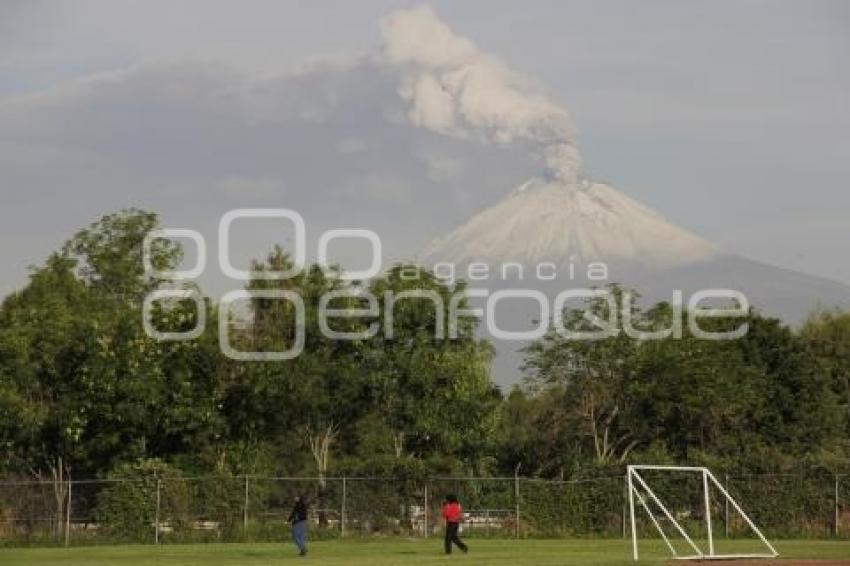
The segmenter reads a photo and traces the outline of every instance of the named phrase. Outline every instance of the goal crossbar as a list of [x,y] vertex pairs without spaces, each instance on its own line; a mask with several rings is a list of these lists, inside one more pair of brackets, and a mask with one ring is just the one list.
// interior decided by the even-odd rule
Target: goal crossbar
[[[691,466],[637,465],[629,465],[627,469],[627,486],[629,498],[629,511],[633,548],[633,560],[638,561],[638,547],[637,528],[635,516],[635,498],[648,516],[675,559],[733,559],[756,558],[774,558],[779,554],[760,530],[708,468]],[[703,501],[708,542],[708,552],[704,552],[691,538],[687,532],[663,503],[640,474],[641,471],[653,471],[688,472],[697,473],[702,476]],[[710,488],[713,484],[768,549],[768,553],[752,553],[720,554],[716,553],[711,519]],[[679,556],[663,529],[648,505],[647,500],[638,488],[638,484],[651,502],[655,504],[664,516],[694,551],[693,555]]]

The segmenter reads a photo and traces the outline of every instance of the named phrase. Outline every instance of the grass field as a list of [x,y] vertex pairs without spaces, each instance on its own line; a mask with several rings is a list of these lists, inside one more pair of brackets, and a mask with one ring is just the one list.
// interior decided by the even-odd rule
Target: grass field
[[[575,565],[630,565],[630,542],[622,540],[579,539],[561,540],[469,540],[471,551],[467,556],[457,552],[450,557],[441,554],[441,540],[434,538],[429,540],[345,541],[313,542],[308,558],[297,558],[291,545],[279,544],[224,544],[145,546],[113,546],[70,548],[0,549],[0,565],[119,566],[170,565],[201,566],[251,566],[282,564],[320,564],[360,566],[458,564],[485,564],[520,566]],[[850,565],[850,541],[779,541],[776,545],[783,558],[846,559]],[[669,561],[658,541],[641,542],[642,564],[661,564]],[[719,551],[730,551],[737,546],[739,551],[754,550],[751,542],[746,547],[730,543]]]

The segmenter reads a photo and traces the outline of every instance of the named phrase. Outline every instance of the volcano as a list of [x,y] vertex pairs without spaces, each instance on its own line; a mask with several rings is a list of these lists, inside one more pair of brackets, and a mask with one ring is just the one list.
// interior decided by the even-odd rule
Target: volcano
[[460,264],[475,262],[495,263],[514,262],[529,264],[552,262],[556,264],[601,262],[629,263],[647,267],[669,267],[709,260],[719,254],[717,248],[703,239],[670,223],[659,214],[605,184],[584,180],[572,185],[535,179],[514,190],[508,198],[474,216],[466,223],[446,236],[433,242],[423,253],[425,260],[447,261]]
[[[640,292],[646,303],[670,299],[674,290],[681,290],[686,297],[700,289],[731,289],[744,293],[751,305],[765,314],[778,317],[790,324],[800,324],[815,308],[850,307],[850,287],[840,283],[751,260],[725,251],[702,238],[669,222],[660,214],[605,184],[582,179],[571,184],[534,179],[517,188],[501,201],[471,217],[466,223],[430,243],[420,256],[420,262],[429,267],[446,262],[453,264],[460,275],[471,264],[503,265],[518,264],[525,266],[525,273],[534,273],[534,266],[546,262],[557,266],[602,263],[608,267],[608,281],[588,281],[580,276],[566,276],[562,269],[555,280],[540,281],[527,277],[521,281],[507,281],[500,277],[498,268],[491,269],[487,281],[475,281],[475,286],[493,290],[512,287],[533,288],[552,296],[563,289],[617,282]],[[516,351],[526,344],[495,341],[497,356],[494,372],[497,381],[504,384],[515,383],[519,378],[520,358]],[[529,328],[540,315],[531,305],[515,306],[506,311],[507,325],[516,330]]]

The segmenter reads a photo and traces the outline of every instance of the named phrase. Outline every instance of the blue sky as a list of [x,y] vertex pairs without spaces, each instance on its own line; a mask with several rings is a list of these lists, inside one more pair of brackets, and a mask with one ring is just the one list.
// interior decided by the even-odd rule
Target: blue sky
[[[113,210],[132,205],[158,209],[167,225],[194,227],[212,239],[220,212],[238,206],[294,206],[319,230],[343,223],[374,228],[382,235],[389,256],[415,254],[426,242],[507,193],[533,171],[520,152],[482,147],[399,126],[386,118],[396,109],[395,90],[380,70],[351,64],[380,50],[379,18],[411,2],[49,2],[8,0],[0,4],[0,226],[0,293],[24,285],[27,265],[39,263],[76,229]],[[587,175],[607,182],[723,248],[748,257],[849,283],[850,195],[850,4],[843,2],[679,2],[480,2],[431,2],[443,21],[515,70],[529,76],[573,117]],[[300,122],[318,92],[339,112],[324,114],[327,132],[303,128]],[[260,94],[261,103],[249,109],[250,119],[225,115],[230,89]],[[417,178],[437,165],[466,170],[450,183]],[[364,139],[381,141],[374,152],[354,161],[344,157]],[[352,93],[354,107],[336,106],[339,94]],[[338,154],[322,153],[329,140],[339,141]],[[258,233],[244,243],[246,249],[263,240]]]

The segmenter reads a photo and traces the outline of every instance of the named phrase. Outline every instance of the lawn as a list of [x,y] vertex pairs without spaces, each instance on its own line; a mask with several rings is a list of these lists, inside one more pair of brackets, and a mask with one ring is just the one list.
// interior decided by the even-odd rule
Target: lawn
[[[0,564],[36,566],[48,565],[75,566],[142,566],[147,565],[226,566],[290,564],[319,564],[355,566],[458,564],[499,564],[515,566],[578,565],[631,565],[629,541],[622,540],[580,539],[560,540],[469,540],[471,551],[467,556],[457,553],[449,557],[443,555],[439,538],[424,541],[420,539],[360,540],[317,542],[311,545],[310,555],[305,559],[297,557],[291,545],[279,544],[227,544],[140,546],[109,546],[70,548],[0,549]],[[847,559],[850,565],[850,541],[780,541],[775,544],[784,558],[799,558]],[[642,564],[661,564],[668,560],[659,541],[646,541],[641,543]],[[753,551],[752,543],[745,547],[738,543],[718,550]]]

